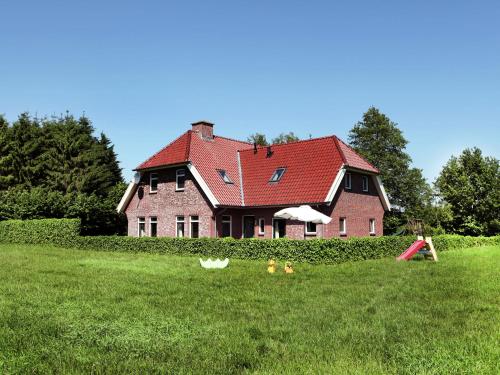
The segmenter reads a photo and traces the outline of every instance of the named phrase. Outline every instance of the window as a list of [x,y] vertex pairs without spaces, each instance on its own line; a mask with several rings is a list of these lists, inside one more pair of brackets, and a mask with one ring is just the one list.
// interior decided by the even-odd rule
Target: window
[[363,192],[368,192],[369,190],[369,185],[368,176],[362,176],[362,188]]
[[259,230],[259,235],[264,235],[265,233],[265,219],[263,218],[259,218],[258,222]]
[[285,171],[285,168],[280,168],[276,169],[271,178],[269,182],[279,182],[282,177]]
[[145,218],[143,217],[139,217],[138,220],[138,237],[142,237],[145,236]]
[[346,173],[345,176],[345,189],[349,189],[350,190],[352,185],[351,184],[352,177],[351,173]]
[[176,237],[177,237],[181,238],[185,236],[185,217],[183,216],[176,216]]
[[306,222],[306,234],[316,234],[317,232],[317,224],[315,223],[310,222]]
[[230,178],[225,170],[217,170],[219,174],[223,180],[226,184],[233,184],[232,180]]
[[199,220],[199,216],[191,216],[190,219],[190,237],[193,238],[199,238],[199,226],[200,222]]
[[375,223],[375,219],[370,219],[369,222],[369,233],[373,235],[376,234]]
[[232,236],[232,222],[231,224],[232,219],[231,216],[227,215],[228,216],[222,216],[222,237],[228,237]]
[[347,218],[340,218],[339,221],[339,231],[340,235],[345,235],[347,234],[346,219]]
[[153,237],[157,237],[157,217],[151,217],[150,220],[150,236]]
[[158,184],[158,174],[156,173],[151,173],[150,176],[150,193],[155,193],[157,192]]
[[180,169],[176,171],[176,191],[184,191],[185,187],[185,171],[184,169]]

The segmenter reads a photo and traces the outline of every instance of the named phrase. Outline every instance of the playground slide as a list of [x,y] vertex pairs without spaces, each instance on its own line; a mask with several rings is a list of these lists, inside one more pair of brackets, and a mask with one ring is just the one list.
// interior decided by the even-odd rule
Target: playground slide
[[417,240],[404,252],[399,256],[398,255],[397,260],[406,260],[410,259],[413,255],[426,246],[426,241],[424,240]]

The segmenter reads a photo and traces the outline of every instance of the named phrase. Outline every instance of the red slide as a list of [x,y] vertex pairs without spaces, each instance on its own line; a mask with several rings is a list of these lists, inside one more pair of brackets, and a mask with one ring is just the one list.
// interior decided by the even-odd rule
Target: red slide
[[422,240],[417,240],[404,252],[398,257],[397,256],[397,260],[409,260],[413,255],[426,246],[426,241]]

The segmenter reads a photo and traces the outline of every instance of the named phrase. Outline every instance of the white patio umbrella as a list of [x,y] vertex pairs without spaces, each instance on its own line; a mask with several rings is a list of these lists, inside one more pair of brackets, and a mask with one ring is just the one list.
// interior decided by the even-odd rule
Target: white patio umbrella
[[310,222],[318,224],[327,224],[331,222],[331,218],[316,210],[307,205],[303,205],[299,207],[292,207],[283,209],[275,213],[273,217],[278,218],[293,220],[296,220],[306,222]]

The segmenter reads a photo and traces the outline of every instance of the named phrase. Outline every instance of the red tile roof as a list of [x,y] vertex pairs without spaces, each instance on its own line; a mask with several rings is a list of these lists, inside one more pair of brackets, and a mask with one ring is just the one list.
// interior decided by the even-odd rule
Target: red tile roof
[[337,139],[340,150],[344,156],[345,160],[345,164],[350,167],[375,173],[379,173],[379,170],[376,168],[360,155],[348,145],[338,138]]
[[[142,170],[190,162],[194,165],[218,201],[220,206],[266,206],[324,202],[342,165],[378,174],[377,169],[360,156],[350,147],[335,136],[319,138],[271,146],[272,156],[267,156],[267,147],[258,147],[256,153],[249,143],[216,136],[211,140],[202,139],[196,132],[188,131],[140,165],[136,170]],[[268,182],[275,170],[280,167],[287,168],[279,182],[275,183]],[[225,170],[233,183],[227,185],[218,173],[218,169]],[[240,157],[242,176],[238,162],[238,149]],[[243,190],[240,185],[240,179],[243,179]]]

